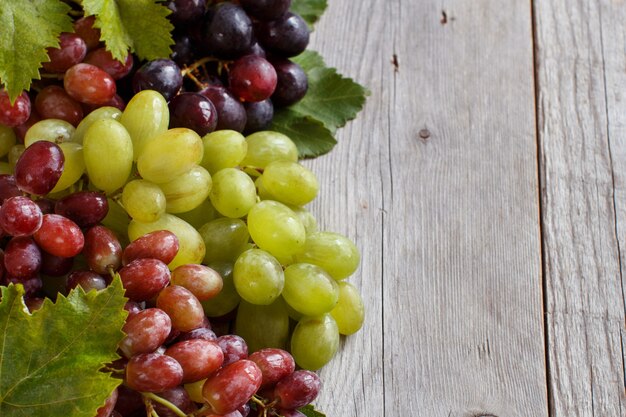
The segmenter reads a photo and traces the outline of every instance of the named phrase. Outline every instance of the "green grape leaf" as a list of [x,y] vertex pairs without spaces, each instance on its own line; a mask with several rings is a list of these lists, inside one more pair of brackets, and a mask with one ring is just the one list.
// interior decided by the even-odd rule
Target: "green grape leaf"
[[289,10],[301,16],[307,23],[310,27],[317,22],[324,12],[327,7],[327,0],[293,0]]
[[101,29],[101,38],[105,43],[107,48],[116,59],[123,61],[129,49],[141,58],[150,60],[168,57],[171,52],[170,46],[174,43],[171,36],[173,26],[166,17],[171,11],[158,0],[82,0],[85,15],[95,15],[96,20],[94,25]]
[[316,410],[315,409],[313,405],[310,404],[303,407],[298,410],[306,416],[309,417],[326,417],[326,415]]
[[49,47],[55,47],[59,46],[58,37],[62,31],[72,32],[72,20],[68,14],[70,7],[58,0],[0,0],[0,81],[7,90],[12,103],[23,90],[28,90],[32,79],[40,79],[39,70],[41,63],[50,61],[45,50]]
[[43,417],[56,416],[93,417],[114,389],[120,384],[122,380],[112,378],[109,373],[99,371],[107,364],[120,357],[116,353],[117,344],[123,337],[122,329],[127,313],[123,308],[126,300],[120,278],[116,277],[111,285],[104,290],[85,293],[79,286],[66,297],[59,294],[54,304],[48,298],[40,309],[29,315],[23,300],[24,288],[20,285],[1,286],[0,317],[0,415],[4,417]]
[[323,123],[310,116],[300,114],[293,111],[289,108],[285,108],[275,113],[271,129],[282,133],[288,136],[296,145],[301,158],[315,157],[329,152],[337,142],[333,136],[331,131],[326,128]]

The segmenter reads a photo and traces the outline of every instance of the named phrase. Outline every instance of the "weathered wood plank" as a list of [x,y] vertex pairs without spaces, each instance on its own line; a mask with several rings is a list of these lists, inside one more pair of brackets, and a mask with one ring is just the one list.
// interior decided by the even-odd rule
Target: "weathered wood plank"
[[[354,1],[333,0],[317,31],[314,43],[330,63],[368,85],[372,92],[365,112],[340,134],[340,144],[331,154],[308,163],[322,178],[321,195],[313,209],[326,227],[353,236],[363,251],[363,266],[354,281],[360,284],[369,308],[366,329],[346,341],[341,354],[322,372],[326,385],[318,404],[331,416],[393,416],[410,415],[436,417],[493,415],[502,416],[547,416],[544,340],[542,330],[540,252],[533,75],[531,9],[529,2],[473,1],[438,1],[380,0]],[[391,62],[395,53],[399,66],[396,73]]]
[[624,357],[621,338],[624,332],[624,299],[618,242],[623,244],[626,203],[623,169],[626,165],[626,146],[619,138],[623,134],[624,104],[618,99],[620,92],[611,90],[620,85],[624,92],[624,1],[606,1],[568,0],[552,1],[536,0],[535,5],[536,51],[538,95],[538,122],[542,195],[542,228],[544,243],[546,318],[549,353],[548,359],[551,415],[555,417],[592,416],[622,416],[626,414],[626,400],[624,394]]

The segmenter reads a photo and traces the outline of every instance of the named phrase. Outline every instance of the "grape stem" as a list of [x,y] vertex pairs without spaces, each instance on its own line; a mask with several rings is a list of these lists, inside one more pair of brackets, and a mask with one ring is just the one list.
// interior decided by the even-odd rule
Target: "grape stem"
[[187,76],[192,72],[209,62],[215,62],[220,61],[216,58],[212,57],[208,56],[210,57],[205,57],[195,62],[189,66],[180,71],[183,76]]
[[169,401],[152,393],[148,392],[142,392],[142,396],[144,397],[144,401],[147,399],[157,402],[173,411],[177,416],[182,417],[187,417],[187,414],[181,410],[175,405]]

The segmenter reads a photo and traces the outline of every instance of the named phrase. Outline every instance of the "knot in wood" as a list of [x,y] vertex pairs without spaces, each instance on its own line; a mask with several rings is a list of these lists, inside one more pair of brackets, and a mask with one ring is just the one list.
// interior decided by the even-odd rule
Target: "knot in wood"
[[418,134],[421,139],[427,139],[429,138],[431,134],[429,130],[425,128],[423,129],[421,129]]

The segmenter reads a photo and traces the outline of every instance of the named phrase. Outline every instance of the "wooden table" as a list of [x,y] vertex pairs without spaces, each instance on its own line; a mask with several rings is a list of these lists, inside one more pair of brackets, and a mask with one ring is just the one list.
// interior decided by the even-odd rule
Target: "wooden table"
[[360,287],[368,309],[364,329],[343,341],[340,352],[321,373],[325,386],[316,405],[330,417],[426,416],[431,417],[626,416],[625,377],[625,281],[622,275],[626,238],[626,0],[329,0],[329,8],[315,30],[311,47],[321,52],[327,62],[371,89],[371,95],[360,117],[339,132],[339,144],[330,154],[307,163],[321,178],[321,193],[312,208],[323,228],[344,233],[355,240],[362,253],[362,267],[350,280]]

